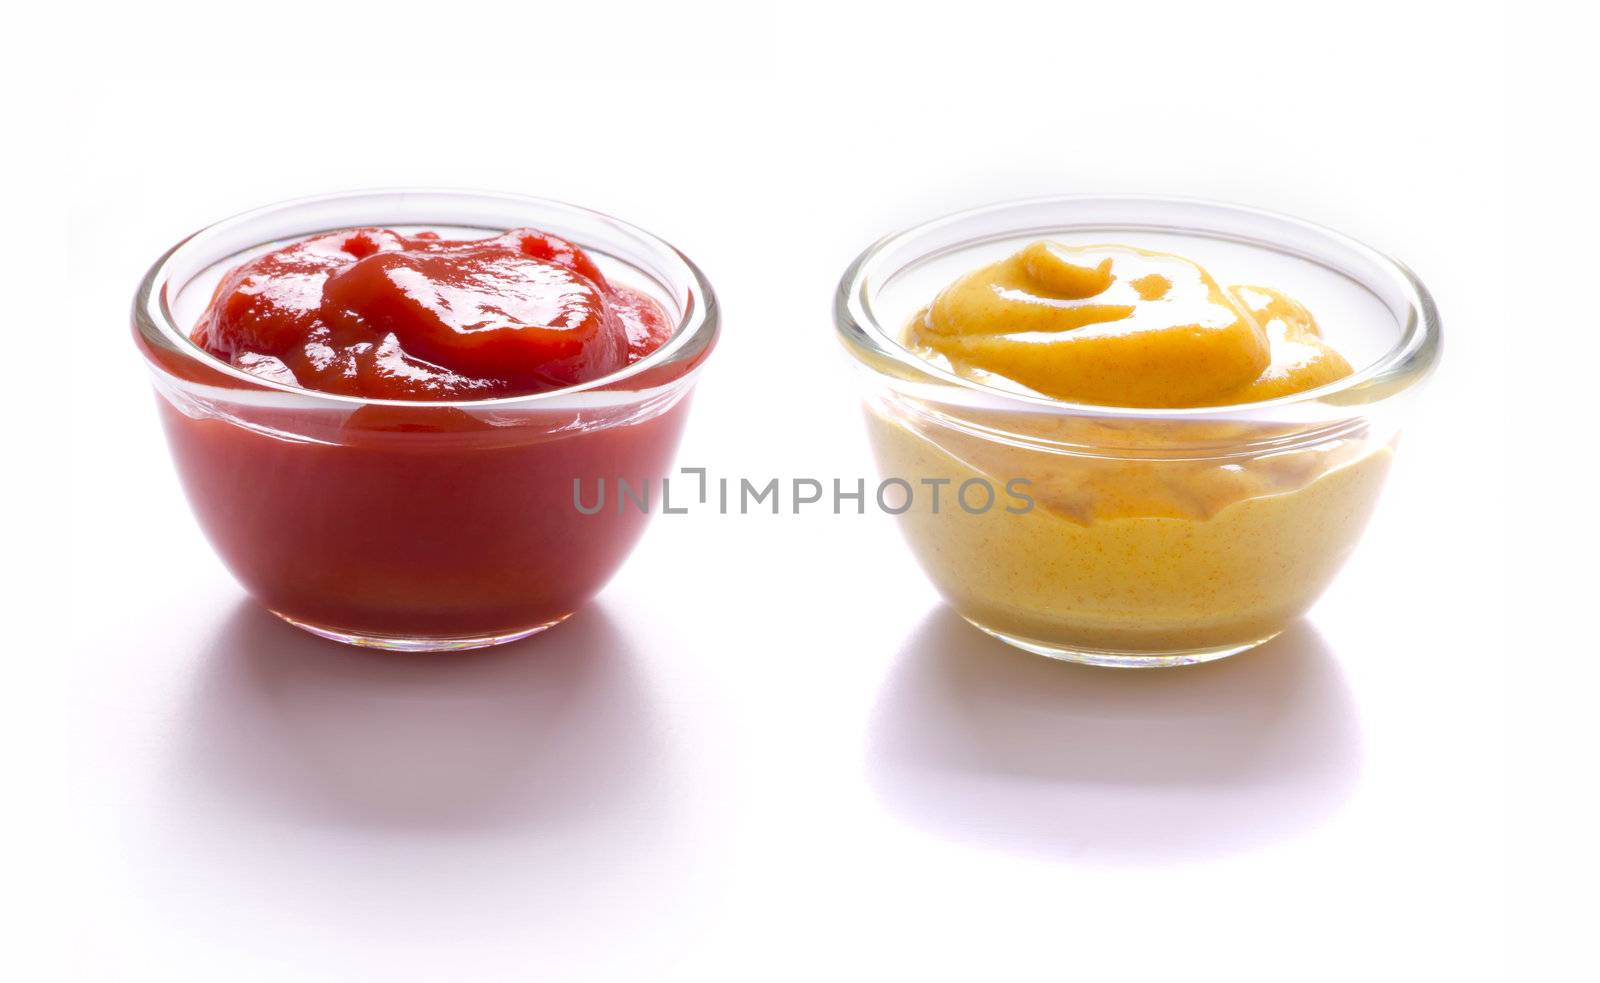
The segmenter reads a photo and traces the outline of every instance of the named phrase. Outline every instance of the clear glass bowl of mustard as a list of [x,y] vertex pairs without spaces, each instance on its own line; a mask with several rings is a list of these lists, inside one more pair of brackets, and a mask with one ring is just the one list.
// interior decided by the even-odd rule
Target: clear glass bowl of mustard
[[866,422],[874,453],[909,546],[946,601],[978,628],[1028,651],[1072,661],[1123,667],[1176,666],[1226,657],[1263,643],[1309,609],[1356,546],[1387,476],[1402,417],[1440,355],[1440,320],[1429,292],[1403,264],[1337,232],[1285,216],[1242,207],[1172,198],[1071,196],[1003,204],[942,218],[888,237],[868,248],[843,275],[834,307],[838,335],[864,372]]

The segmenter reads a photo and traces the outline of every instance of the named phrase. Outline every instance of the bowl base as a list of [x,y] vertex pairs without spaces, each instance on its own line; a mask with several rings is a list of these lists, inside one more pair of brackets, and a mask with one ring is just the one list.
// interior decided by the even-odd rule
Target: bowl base
[[1162,668],[1197,664],[1218,660],[1250,650],[1274,638],[1280,632],[1274,632],[1261,638],[1243,643],[1204,648],[1160,651],[1136,650],[1113,650],[1068,646],[1005,633],[969,619],[965,619],[983,632],[1011,646],[1036,654],[1068,662],[1105,667],[1135,669]]
[[416,653],[469,651],[514,642],[542,632],[566,620],[570,614],[527,628],[510,632],[468,636],[435,636],[413,637],[355,633],[326,627],[302,621],[273,610],[274,615],[286,622],[319,637],[349,645],[386,651]]

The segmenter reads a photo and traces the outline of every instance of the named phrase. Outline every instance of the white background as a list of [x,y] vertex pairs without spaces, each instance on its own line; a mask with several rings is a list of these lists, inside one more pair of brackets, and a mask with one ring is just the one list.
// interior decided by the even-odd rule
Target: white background
[[[1576,25],[1485,5],[1094,4],[925,4],[898,10],[620,8],[468,14],[465,5],[288,5],[77,12],[22,26],[12,41],[45,56],[8,82],[22,162],[10,252],[48,289],[9,339],[10,377],[45,389],[11,407],[29,502],[10,535],[40,559],[14,569],[23,635],[13,693],[18,786],[10,895],[25,943],[0,953],[12,979],[159,980],[1544,979],[1578,976],[1592,806],[1546,803],[1552,784],[1589,790],[1594,768],[1564,762],[1551,724],[1582,716],[1593,686],[1559,675],[1581,642],[1547,631],[1558,607],[1593,590],[1583,523],[1535,525],[1592,507],[1592,485],[1564,485],[1539,463],[1561,430],[1559,413],[1513,420],[1509,385],[1530,364],[1547,390],[1575,347],[1510,343],[1532,328],[1593,330],[1592,284],[1533,268],[1571,251],[1513,221],[1538,210],[1574,225],[1594,175],[1551,141],[1594,124],[1584,67],[1529,83],[1530,74],[1575,57]],[[1446,321],[1447,359],[1413,421],[1365,544],[1310,616],[1264,650],[1210,667],[1126,674],[1050,663],[988,642],[946,612],[884,516],[660,516],[628,565],[590,608],[543,638],[471,657],[389,657],[344,650],[281,626],[247,602],[195,529],[170,468],[125,314],[137,278],[167,245],[205,223],[260,203],[325,191],[396,184],[491,188],[570,200],[622,216],[675,242],[706,269],[723,301],[724,336],[700,388],[679,462],[737,476],[873,475],[829,305],[839,272],[873,238],[937,214],[1017,196],[1102,191],[1180,193],[1269,207],[1337,227],[1407,261],[1433,289]],[[1512,617],[1509,594],[1552,572],[1538,622]],[[1506,550],[1509,530],[1522,543],[1558,535],[1565,568]]]

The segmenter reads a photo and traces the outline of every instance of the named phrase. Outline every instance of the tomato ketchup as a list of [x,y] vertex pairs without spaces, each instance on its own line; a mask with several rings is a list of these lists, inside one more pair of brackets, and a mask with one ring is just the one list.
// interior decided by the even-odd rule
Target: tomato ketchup
[[226,274],[191,337],[206,351],[256,375],[324,392],[369,398],[432,400],[478,399],[546,392],[601,378],[651,353],[665,341],[672,329],[662,309],[646,295],[609,282],[584,251],[563,239],[531,229],[518,229],[484,240],[448,240],[428,231],[410,235],[365,227],[314,236],[254,258]]
[[575,508],[574,488],[602,481],[657,479],[668,470],[687,412],[690,373],[709,350],[716,322],[705,317],[692,357],[669,358],[625,372],[669,342],[679,325],[655,299],[609,278],[581,247],[530,227],[471,240],[359,226],[274,245],[227,270],[188,335],[194,346],[246,374],[228,377],[199,354],[137,333],[155,370],[163,419],[186,494],[211,543],[242,585],[268,608],[302,627],[341,640],[399,649],[460,649],[519,637],[563,620],[599,590],[629,554],[650,517],[633,508],[586,514]]

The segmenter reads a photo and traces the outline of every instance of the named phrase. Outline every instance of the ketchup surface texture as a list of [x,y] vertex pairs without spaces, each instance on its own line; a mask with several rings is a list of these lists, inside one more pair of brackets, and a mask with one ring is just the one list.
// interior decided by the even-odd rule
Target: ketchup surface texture
[[525,227],[480,240],[447,240],[432,232],[405,234],[378,228],[358,228],[314,236],[250,260],[225,274],[191,338],[211,354],[253,374],[285,384],[335,394],[377,399],[428,400],[483,399],[545,392],[599,379],[653,352],[671,336],[673,324],[655,300],[608,280],[580,248],[558,237]]

